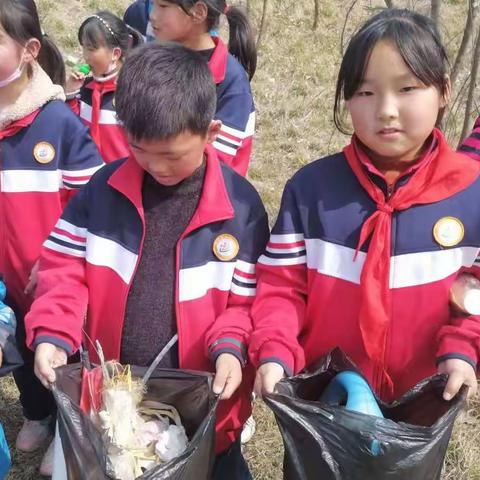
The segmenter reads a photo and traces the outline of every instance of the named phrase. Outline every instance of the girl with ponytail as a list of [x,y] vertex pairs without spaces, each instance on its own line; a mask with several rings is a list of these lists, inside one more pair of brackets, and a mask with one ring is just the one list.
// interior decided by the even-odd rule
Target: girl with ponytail
[[[14,308],[18,324],[17,339],[24,358],[24,366],[13,373],[19,392],[25,420],[16,442],[17,450],[32,451],[40,447],[50,435],[50,424],[54,410],[53,398],[37,379],[33,370],[33,354],[25,345],[25,327],[23,319],[33,300],[34,282],[28,279],[37,262],[42,243],[46,240],[73,191],[83,185],[102,164],[99,154],[86,128],[64,103],[65,70],[61,54],[50,39],[42,33],[36,6],[33,0],[0,0],[0,194],[0,268],[9,296],[7,303]],[[42,474],[50,473],[53,449],[49,449],[40,468]]]
[[99,150],[104,161],[108,163],[129,156],[129,150],[125,132],[117,120],[115,110],[115,94],[118,75],[125,56],[129,49],[143,43],[143,38],[141,34],[127,25],[118,17],[107,11],[101,11],[86,19],[80,27],[78,34],[78,40],[83,49],[83,56],[91,70],[91,76],[87,77],[79,72],[72,72],[67,82],[67,98],[73,110],[90,129],[91,135]]
[[[249,82],[253,77],[256,69],[257,55],[252,26],[243,8],[229,5],[223,0],[152,0],[152,10],[150,16],[152,31],[157,39],[163,41],[176,41],[191,49],[196,50],[208,61],[212,74],[217,85],[217,102],[216,119],[223,121],[222,129],[214,145],[219,158],[242,175],[246,175],[250,159],[255,122],[255,109]],[[217,29],[222,15],[226,17],[229,29],[229,38],[228,49],[219,37],[210,35],[209,31]]]

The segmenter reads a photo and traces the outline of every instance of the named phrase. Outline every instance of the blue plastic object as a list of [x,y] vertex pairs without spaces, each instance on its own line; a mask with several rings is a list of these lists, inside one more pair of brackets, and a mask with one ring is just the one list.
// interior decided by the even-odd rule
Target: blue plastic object
[[6,479],[7,474],[10,469],[11,465],[11,458],[10,453],[2,425],[0,423],[0,480]]
[[0,281],[0,328],[5,329],[10,335],[15,335],[16,325],[16,319],[15,315],[13,311],[9,306],[5,305],[4,301],[6,296],[6,287],[3,281]]
[[[331,406],[337,406],[344,405],[347,410],[383,418],[382,412],[370,387],[363,377],[357,373],[352,371],[343,371],[335,376],[329,384],[321,397],[321,401]],[[381,453],[380,444],[375,438],[372,442],[370,449],[373,455],[377,456]]]

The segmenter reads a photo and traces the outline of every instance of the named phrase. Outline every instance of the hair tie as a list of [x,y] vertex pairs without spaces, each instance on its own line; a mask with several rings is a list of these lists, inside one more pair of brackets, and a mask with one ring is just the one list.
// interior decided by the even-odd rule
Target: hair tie
[[93,15],[89,18],[95,18],[99,20],[109,32],[112,36],[112,37],[116,38],[115,34],[112,29],[108,23],[108,22],[98,15],[94,14],[96,15]]
[[223,10],[224,15],[227,15],[230,10],[231,6],[230,8],[230,5],[226,4],[225,5],[224,12]]

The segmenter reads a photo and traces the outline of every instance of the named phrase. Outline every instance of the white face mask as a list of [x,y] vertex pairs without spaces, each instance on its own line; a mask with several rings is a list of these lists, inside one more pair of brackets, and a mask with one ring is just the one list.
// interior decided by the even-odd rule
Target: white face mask
[[19,78],[20,78],[23,72],[23,67],[22,62],[21,62],[15,71],[8,77],[6,79],[0,80],[0,88],[6,87],[15,81]]

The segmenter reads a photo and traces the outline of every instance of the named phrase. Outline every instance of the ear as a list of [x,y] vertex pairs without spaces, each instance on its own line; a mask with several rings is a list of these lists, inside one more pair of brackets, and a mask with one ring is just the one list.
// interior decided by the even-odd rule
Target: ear
[[31,38],[27,43],[26,46],[26,50],[24,54],[24,59],[26,63],[30,63],[38,58],[41,47],[41,44],[39,40],[35,38]]
[[207,144],[211,144],[216,141],[217,138],[221,130],[222,124],[223,123],[219,120],[213,120],[210,124],[210,125],[207,132]]
[[208,7],[206,3],[202,1],[197,1],[191,8],[189,11],[191,16],[194,23],[199,24],[206,22],[208,15]]
[[442,98],[441,101],[441,108],[445,108],[448,104],[450,101],[452,93],[452,87],[450,78],[447,74],[445,77],[445,93]]
[[120,47],[115,47],[112,51],[112,60],[115,61],[119,61],[122,56],[122,51]]

